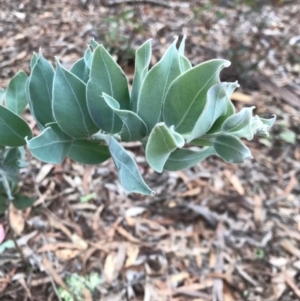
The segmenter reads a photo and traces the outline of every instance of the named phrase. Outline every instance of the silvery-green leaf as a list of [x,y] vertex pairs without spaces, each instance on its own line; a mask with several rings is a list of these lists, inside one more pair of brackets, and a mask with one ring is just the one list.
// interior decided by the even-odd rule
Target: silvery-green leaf
[[73,141],[70,149],[68,153],[68,157],[69,157],[73,160],[78,162],[82,164],[99,164],[105,161],[110,158],[110,153],[107,146],[103,145],[98,144],[100,143],[84,140],[77,140]]
[[0,89],[0,105],[3,105],[4,104],[5,96],[5,90],[1,88]]
[[89,80],[89,75],[90,71],[85,62],[84,58],[82,58],[80,59],[74,63],[70,70],[70,72],[77,76],[80,79],[85,83]]
[[191,145],[200,146],[212,146],[213,144],[213,138],[207,137],[203,137],[195,139],[190,142]]
[[180,45],[178,49],[179,54],[183,56],[184,56],[185,46],[186,35],[184,34],[181,41]]
[[[20,148],[15,147],[13,148],[6,148],[3,154],[4,159],[1,164],[1,169],[4,174],[6,178],[11,184],[15,182],[17,186],[19,180],[19,172],[20,166],[19,168],[19,163],[22,158],[22,154],[20,150],[21,146]],[[15,185],[11,185],[14,186],[16,186]]]
[[18,147],[26,144],[25,137],[31,138],[32,134],[31,130],[26,122],[20,117],[8,109],[0,105],[0,145],[12,147]]
[[185,56],[184,54],[185,46],[186,35],[184,35],[181,42],[178,50],[180,59],[180,68],[182,73],[187,71],[192,68],[192,66],[190,62]]
[[215,155],[216,153],[213,147],[206,147],[198,151],[193,151],[189,149],[178,149],[173,152],[169,157],[164,166],[164,169],[170,171],[176,171],[192,167],[196,165],[207,158],[208,157],[212,155]]
[[181,55],[179,55],[180,63],[181,74],[182,73],[183,73],[191,69],[192,67],[191,62],[185,57]]
[[233,115],[226,119],[222,126],[222,131],[226,133],[230,133],[237,132],[250,126],[253,111],[255,108],[255,106],[251,106],[253,107],[248,107],[244,108],[239,112]]
[[131,97],[131,110],[134,112],[138,111],[137,110],[137,106],[138,98],[140,91],[141,87],[148,72],[148,70],[151,58],[152,51],[151,46],[151,40],[147,40],[136,52],[135,63],[135,70],[132,88]]
[[40,135],[29,140],[27,140],[27,144],[30,151],[33,156],[42,161],[49,163],[56,164],[60,164],[64,160],[68,153],[72,143],[73,139],[63,132],[56,123],[51,123],[48,128],[47,126]]
[[240,138],[245,138],[248,140],[252,140],[254,135],[259,129],[263,127],[263,128],[268,129],[268,126],[264,126],[262,122],[260,121],[259,117],[254,117],[253,118],[252,113],[255,108],[255,106],[244,108],[239,112],[231,116],[223,123],[222,130],[223,133],[228,133]]
[[268,119],[263,119],[258,116],[251,116],[250,124],[238,131],[233,131],[232,134],[238,137],[245,138],[248,140],[252,140],[255,134],[257,134],[263,136],[269,136],[269,131],[271,126],[272,127],[276,119],[276,118],[275,114],[272,118]]
[[20,71],[13,77],[9,83],[9,84],[6,91],[5,102],[6,107],[16,114],[20,116],[23,112],[27,104],[26,90],[26,86],[27,76],[25,72],[21,71]]
[[51,64],[40,54],[40,55],[36,62],[28,79],[27,88],[27,93],[30,109],[32,114],[40,125],[45,126],[45,124],[49,123],[54,121],[52,113],[52,87],[54,74],[54,70]]
[[218,118],[214,123],[207,133],[208,134],[220,133],[222,128],[223,123],[231,116],[234,114],[235,114],[235,108],[230,99],[228,99],[227,104],[227,106],[226,113]]
[[148,186],[144,181],[140,173],[137,165],[134,160],[120,144],[111,136],[108,141],[108,145],[110,150],[111,155],[114,161],[116,167],[118,171],[119,179],[122,185],[127,191],[131,192],[135,192],[147,195],[153,195],[154,193]]
[[273,115],[272,118],[267,119],[263,118],[260,118],[261,122],[265,125],[269,127],[267,128],[271,128],[274,124],[276,120],[276,115]]
[[167,92],[170,85],[181,73],[179,61],[179,55],[176,47],[177,37],[172,44],[167,50],[162,58],[148,73],[145,79],[141,88],[138,100],[137,111],[138,114],[143,120],[146,124],[149,131],[160,121],[161,115],[162,105],[164,101]]
[[223,135],[219,135],[219,136],[215,138],[213,145],[217,154],[224,160],[230,163],[243,163],[245,159],[249,158],[253,158],[249,149],[241,140],[234,136],[230,135],[224,135],[226,134]]
[[127,78],[121,69],[102,45],[99,45],[94,52],[90,76],[87,86],[87,100],[89,111],[93,120],[101,130],[111,133],[118,133],[122,127],[122,120],[106,105],[106,101],[101,97],[103,92],[117,100],[120,105],[120,109],[127,110],[130,108],[130,101]]
[[94,40],[96,39],[92,38],[90,40],[90,44],[93,49],[93,52],[99,45],[99,43]]
[[90,70],[92,62],[93,58],[93,54],[90,48],[88,47],[85,52],[84,55],[83,59],[84,59],[85,64]]
[[91,118],[88,109],[86,101],[86,85],[77,77],[62,67],[57,59],[57,69],[54,77],[53,90],[53,112],[56,122],[63,131],[71,137],[81,139],[90,137],[94,133],[98,131],[98,129]]
[[175,132],[173,128],[169,128],[163,123],[158,123],[152,130],[149,137],[146,147],[146,158],[148,163],[154,170],[158,172],[162,172],[165,164],[167,160],[170,155],[175,149],[183,147],[185,142],[183,137],[179,134]]
[[33,55],[30,62],[30,69],[32,70],[35,65],[36,64],[39,57],[38,56],[34,51],[33,54]]
[[219,78],[219,74],[222,69],[230,65],[229,61],[219,59],[215,59],[201,64],[193,68],[182,74],[176,79],[172,83],[167,93],[163,108],[163,119],[168,126],[174,125],[176,131],[182,134],[189,134],[192,130],[206,103],[206,95],[210,87],[220,82]]
[[213,86],[208,90],[206,103],[200,115],[197,120],[191,133],[187,141],[188,143],[192,140],[200,137],[207,133],[214,123],[218,118],[226,113],[228,100],[232,93],[232,86],[238,87],[237,83],[227,83],[223,82],[225,83],[220,83]]
[[127,110],[120,110],[119,107],[120,107],[118,102],[108,95],[104,93],[103,92],[104,101],[105,100],[107,105],[114,111],[114,113],[118,115],[123,122],[122,129],[120,133],[120,134],[122,141],[133,141],[140,140],[143,138],[147,135],[147,128],[145,124],[141,118],[135,113],[131,111]]

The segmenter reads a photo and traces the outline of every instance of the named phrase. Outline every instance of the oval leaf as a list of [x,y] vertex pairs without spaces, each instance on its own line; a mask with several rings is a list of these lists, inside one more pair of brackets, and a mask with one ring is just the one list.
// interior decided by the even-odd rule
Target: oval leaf
[[70,70],[70,72],[77,76],[80,79],[85,83],[87,83],[89,79],[89,76],[90,70],[86,64],[84,58],[82,58],[80,59],[74,63]]
[[108,143],[111,155],[114,161],[116,167],[118,171],[119,179],[122,185],[127,191],[131,192],[135,192],[147,195],[153,195],[154,193],[148,186],[144,181],[140,173],[137,165],[134,160],[118,142],[112,137],[109,137]]
[[168,126],[174,125],[176,131],[182,134],[187,134],[191,132],[194,126],[206,103],[207,90],[214,85],[220,82],[219,77],[220,71],[225,67],[230,65],[229,61],[217,59],[219,60],[212,60],[201,64],[184,73],[175,80],[171,85],[167,93],[163,109],[163,119]]
[[230,135],[221,135],[214,139],[213,146],[217,154],[224,160],[230,163],[243,163],[245,159],[249,158],[253,158],[252,157],[251,153],[248,147],[240,140],[234,136]]
[[90,137],[92,134],[98,131],[98,129],[91,118],[87,107],[86,98],[86,85],[81,80],[71,73],[63,68],[57,60],[57,68],[54,79],[53,88],[53,112],[56,122],[63,131],[70,136],[76,138],[81,139]]
[[54,70],[51,64],[40,54],[40,56],[37,60],[33,67],[30,77],[28,79],[28,88],[27,86],[28,99],[31,112],[39,124],[45,127],[46,124],[54,121],[52,113],[52,89],[54,73]]
[[148,74],[148,70],[151,58],[152,51],[151,44],[151,40],[148,40],[142,45],[140,47],[136,52],[135,61],[135,69],[133,82],[131,96],[131,108],[133,112],[137,112],[137,106],[138,98],[140,91],[142,85],[147,74]]
[[123,122],[123,124],[122,129],[120,133],[122,141],[131,141],[140,140],[144,138],[147,134],[147,128],[145,124],[141,118],[138,115],[131,111],[125,110],[119,110],[119,106],[118,102],[111,97],[103,93],[104,100],[105,100],[107,104],[120,118]]
[[25,137],[31,138],[32,134],[31,130],[26,122],[20,117],[6,108],[0,105],[0,145],[12,147],[16,147],[21,146],[26,144]]
[[255,108],[255,105],[251,107],[243,108],[241,111],[236,114],[233,115],[226,119],[222,126],[222,131],[226,133],[236,133],[246,128],[250,128],[250,125],[252,117],[252,113]]
[[192,66],[190,62],[184,55],[185,45],[186,35],[184,35],[181,42],[178,50],[180,58],[180,68],[182,73],[187,71],[192,68]]
[[71,159],[78,162],[82,164],[99,164],[105,161],[110,158],[110,153],[107,146],[103,145],[99,145],[99,143],[91,142],[93,141],[79,140],[75,140],[72,144],[70,149],[68,155]]
[[6,91],[5,101],[6,107],[16,114],[20,116],[23,112],[27,104],[26,90],[26,86],[27,76],[25,72],[21,71],[20,71],[13,77],[9,83],[8,87]]
[[121,69],[102,45],[99,45],[94,52],[90,76],[87,86],[87,100],[89,111],[95,124],[102,130],[111,133],[117,133],[121,130],[122,122],[118,116],[107,106],[104,100],[101,96],[103,92],[114,98],[120,104],[120,108],[126,110],[130,108],[130,100],[128,88],[128,84],[126,76]]
[[146,159],[149,164],[154,170],[158,172],[162,172],[165,163],[170,155],[175,149],[183,147],[185,142],[183,137],[172,129],[170,129],[163,123],[158,123],[152,130],[149,137],[146,147]]
[[165,96],[170,85],[181,73],[179,61],[179,55],[176,47],[177,37],[172,44],[168,49],[160,61],[150,70],[145,79],[141,88],[138,100],[137,111],[138,114],[143,120],[146,124],[149,131],[160,121],[162,105],[164,101]]
[[207,133],[208,135],[211,134],[220,133],[222,128],[223,123],[231,116],[234,114],[235,114],[235,108],[230,99],[228,99],[226,107],[227,107],[226,112],[226,113],[218,118],[214,123]]
[[191,133],[187,142],[200,137],[207,133],[213,124],[218,118],[226,113],[227,109],[227,104],[233,91],[232,86],[238,87],[238,83],[221,83],[213,86],[208,90],[207,95],[207,100],[205,106],[198,119]]
[[216,152],[213,147],[206,147],[197,152],[193,151],[189,149],[178,149],[173,152],[169,157],[165,164],[164,169],[170,171],[176,171],[192,167],[196,165],[207,158],[208,157],[216,154]]
[[52,123],[38,136],[31,139],[32,140],[27,140],[27,144],[30,151],[33,156],[42,161],[49,163],[56,164],[60,164],[64,160],[68,153],[72,143],[73,139],[67,135],[61,130],[57,124]]

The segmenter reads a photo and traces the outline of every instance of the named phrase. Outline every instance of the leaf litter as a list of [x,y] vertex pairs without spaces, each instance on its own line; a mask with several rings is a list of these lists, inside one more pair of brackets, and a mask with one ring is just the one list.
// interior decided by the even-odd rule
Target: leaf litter
[[[278,120],[265,146],[259,138],[247,143],[255,159],[238,166],[233,166],[212,157],[194,168],[182,171],[157,174],[146,165],[140,144],[128,143],[148,184],[158,193],[153,198],[126,193],[118,182],[112,161],[108,161],[100,166],[84,167],[67,159],[62,166],[46,165],[28,157],[32,164],[22,171],[22,190],[37,200],[31,209],[22,212],[10,207],[9,215],[0,216],[1,233],[0,256],[0,298],[4,300],[59,300],[60,289],[71,290],[67,283],[72,275],[86,276],[95,273],[100,280],[95,290],[83,287],[83,299],[88,300],[219,300],[279,300],[286,301],[300,299],[300,253],[299,179],[300,167],[299,124],[300,85],[299,76],[299,26],[295,25],[300,11],[299,5],[282,0],[279,6],[265,4],[252,9],[245,5],[231,6],[229,1],[220,1],[213,7],[208,0],[169,1],[160,5],[154,1],[121,4],[125,1],[72,1],[34,2],[26,0],[21,1],[1,1],[0,24],[0,86],[5,88],[10,78],[20,69],[28,71],[28,63],[33,52],[42,47],[45,56],[50,58],[58,55],[67,69],[80,57],[91,35],[101,41],[121,64],[129,78],[133,78],[132,52],[146,39],[153,38],[152,64],[158,60],[175,35],[187,34],[186,48],[188,57],[195,63],[217,57],[231,60],[233,65],[221,75],[223,80],[239,80],[242,88],[232,95],[237,111],[246,106],[256,105],[256,113],[267,116],[276,113]],[[25,114],[35,132],[34,122]],[[15,225],[11,228],[6,224],[7,219]]]

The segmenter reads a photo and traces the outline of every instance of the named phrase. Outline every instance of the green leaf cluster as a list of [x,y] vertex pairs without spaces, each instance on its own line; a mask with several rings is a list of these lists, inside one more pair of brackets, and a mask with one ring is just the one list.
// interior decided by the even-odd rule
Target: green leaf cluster
[[[276,118],[264,119],[251,115],[254,107],[245,108],[236,114],[230,98],[235,89],[239,86],[236,82],[230,83],[220,81],[220,71],[231,64],[228,60],[216,59],[193,66],[184,54],[185,42],[184,36],[177,49],[178,40],[177,36],[158,63],[149,68],[152,55],[151,40],[146,41],[136,52],[134,77],[131,90],[126,75],[104,47],[93,39],[82,57],[68,70],[56,59],[55,67],[43,57],[42,53],[34,54],[30,64],[31,72],[28,79],[24,73],[19,73],[5,92],[6,107],[0,106],[0,125],[1,129],[0,145],[18,147],[26,143],[33,156],[45,162],[59,164],[67,157],[84,164],[99,164],[112,157],[121,183],[127,191],[148,194],[154,193],[145,182],[133,157],[124,148],[121,142],[140,141],[144,148],[147,161],[155,171],[178,170],[194,166],[209,156],[216,155],[231,163],[242,163],[247,158],[251,157],[250,151],[240,138],[252,139],[255,133],[267,135]],[[19,117],[28,100],[31,113],[42,132],[34,138],[26,122]]]
[[26,165],[24,158],[25,154],[24,146],[26,145],[26,137],[32,138],[32,133],[30,128],[24,119],[20,116],[23,112],[27,105],[26,88],[27,80],[27,76],[23,71],[19,71],[10,81],[6,91],[2,90],[0,97],[0,213],[5,211],[9,202],[11,201],[17,209],[24,209],[32,205],[34,201],[27,196],[18,193],[19,174],[19,170]]

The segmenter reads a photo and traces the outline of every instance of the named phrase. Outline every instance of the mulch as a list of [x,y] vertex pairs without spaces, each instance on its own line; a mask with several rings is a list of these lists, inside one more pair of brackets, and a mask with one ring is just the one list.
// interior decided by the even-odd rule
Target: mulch
[[[129,194],[120,186],[112,160],[98,166],[82,166],[67,159],[61,166],[41,163],[28,155],[30,165],[22,170],[21,190],[37,199],[34,207],[20,212],[11,206],[8,214],[0,217],[0,225],[5,231],[5,242],[15,237],[19,248],[12,247],[0,252],[0,299],[4,301],[17,300],[59,300],[57,290],[66,286],[66,278],[74,274],[85,275],[96,271],[102,278],[93,294],[85,289],[83,300],[129,300],[160,301],[199,300],[230,301],[237,300],[290,301],[300,299],[300,180],[300,76],[300,30],[299,25],[300,5],[293,3],[255,7],[240,5],[232,7],[225,1],[172,1],[157,3],[153,1],[121,3],[125,1],[77,1],[73,0],[49,1],[16,1],[2,0],[0,4],[0,86],[5,88],[10,78],[20,69],[29,72],[28,66],[32,53],[41,47],[45,57],[53,61],[56,55],[67,68],[82,55],[91,36],[104,43],[131,79],[133,74],[133,57],[135,49],[147,39],[152,38],[153,44],[152,64],[158,61],[175,36],[187,35],[186,54],[194,65],[211,58],[222,57],[232,61],[232,66],[221,76],[226,81],[239,80],[241,87],[233,96],[237,111],[246,106],[256,106],[255,114],[268,117],[275,113],[278,119],[268,138],[257,137],[247,144],[255,158],[240,165],[230,165],[213,156],[193,168],[177,172],[155,173],[146,163],[140,143],[126,143],[126,147],[134,156],[146,181],[157,193],[154,197]],[[26,112],[24,117],[30,121],[30,115]]]

